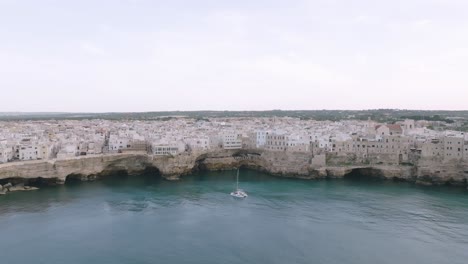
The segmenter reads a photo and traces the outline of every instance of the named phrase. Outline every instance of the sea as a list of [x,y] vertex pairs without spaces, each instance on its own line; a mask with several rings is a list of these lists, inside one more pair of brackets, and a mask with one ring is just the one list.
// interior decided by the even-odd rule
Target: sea
[[120,175],[93,182],[67,182],[64,186],[44,187],[35,191],[10,193],[0,197],[0,264],[42,263],[47,264],[110,263],[146,264],[159,263],[267,263],[382,264],[386,263],[431,264],[468,264],[468,191],[458,187],[423,187],[408,183],[372,180],[360,178],[337,180],[305,180],[275,177],[251,170],[241,170],[239,186],[250,195],[244,199],[231,197],[230,193],[235,187],[236,171],[202,172],[186,176],[178,181],[167,181],[156,175],[126,176]]

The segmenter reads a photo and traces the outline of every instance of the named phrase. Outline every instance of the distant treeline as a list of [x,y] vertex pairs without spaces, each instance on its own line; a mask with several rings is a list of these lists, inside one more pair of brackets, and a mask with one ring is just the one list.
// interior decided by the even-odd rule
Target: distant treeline
[[436,111],[414,110],[382,109],[374,109],[372,110],[280,110],[258,111],[174,111],[152,112],[142,112],[122,113],[118,112],[102,113],[15,113],[10,115],[7,113],[0,114],[0,120],[12,121],[21,120],[73,120],[96,119],[119,120],[169,120],[176,117],[183,118],[191,118],[201,120],[206,120],[210,118],[251,117],[289,117],[300,118],[304,120],[335,121],[355,119],[360,120],[365,120],[370,119],[381,122],[393,122],[407,118],[418,120],[441,121],[449,123],[453,123],[454,118],[460,119],[468,121],[468,111]]
[[439,121],[449,123],[454,123],[454,120],[442,117],[440,115],[428,116],[424,116],[417,115],[413,116],[403,116],[400,118],[405,119],[421,120],[434,121]]

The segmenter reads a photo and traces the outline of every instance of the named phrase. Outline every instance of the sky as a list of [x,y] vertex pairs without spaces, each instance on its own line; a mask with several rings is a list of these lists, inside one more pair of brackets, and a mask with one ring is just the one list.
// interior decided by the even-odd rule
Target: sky
[[156,0],[40,0],[0,0],[0,112],[18,111],[23,112],[127,112],[179,110],[362,109],[391,108],[439,110],[468,110],[468,1],[462,0],[235,0],[160,1]]

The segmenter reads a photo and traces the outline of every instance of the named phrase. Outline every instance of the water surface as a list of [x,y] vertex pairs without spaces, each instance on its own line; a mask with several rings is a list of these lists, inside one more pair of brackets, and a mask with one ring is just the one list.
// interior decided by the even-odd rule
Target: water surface
[[15,264],[20,263],[192,263],[354,263],[358,264],[393,263],[437,263],[466,264],[468,259],[468,192],[459,189],[419,187],[402,183],[336,180],[332,181],[312,181],[276,178],[252,171],[241,171],[241,185],[250,195],[247,199],[241,200],[230,197],[229,193],[234,187],[235,171],[222,172],[206,172],[186,177],[175,183],[151,177],[136,177],[45,188],[37,191],[10,194],[0,198],[0,241],[1,263]]

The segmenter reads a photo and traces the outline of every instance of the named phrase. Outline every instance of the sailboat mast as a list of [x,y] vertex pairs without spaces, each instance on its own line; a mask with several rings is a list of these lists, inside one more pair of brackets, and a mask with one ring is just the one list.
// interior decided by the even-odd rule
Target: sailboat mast
[[237,181],[237,186],[236,190],[240,189],[238,188],[239,184],[239,168],[237,171],[237,178],[236,183]]

